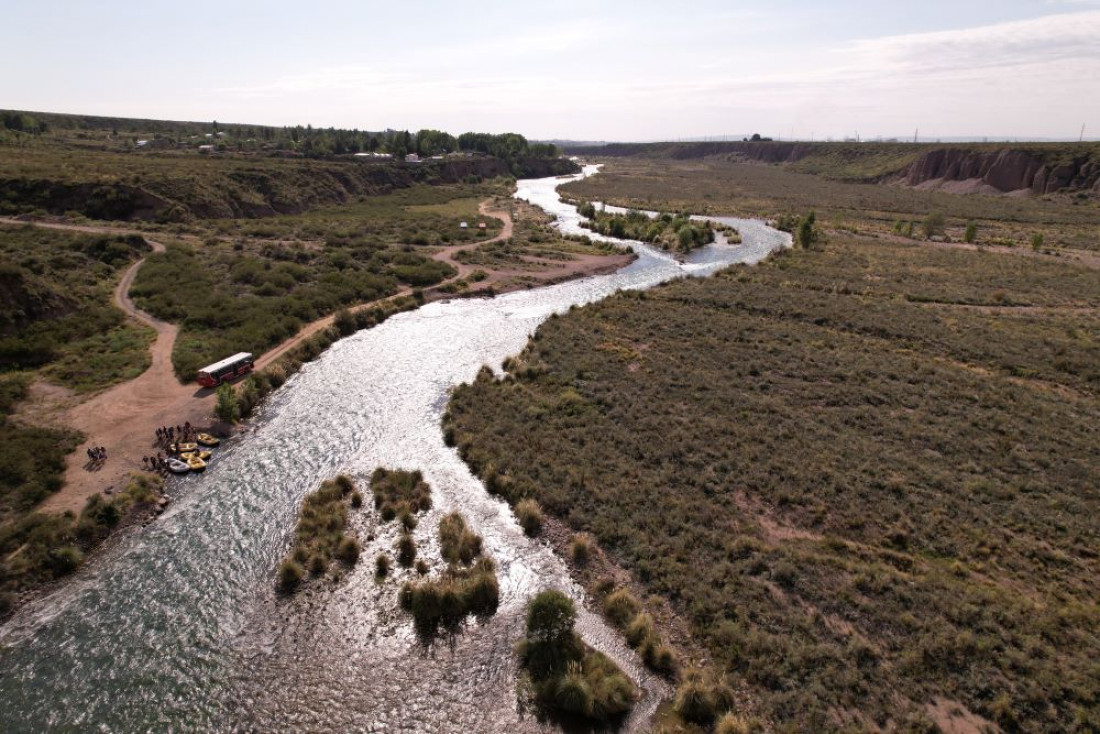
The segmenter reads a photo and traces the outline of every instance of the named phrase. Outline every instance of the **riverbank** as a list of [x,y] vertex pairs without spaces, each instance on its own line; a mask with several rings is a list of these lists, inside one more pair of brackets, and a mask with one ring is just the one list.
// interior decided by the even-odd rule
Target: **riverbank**
[[[439,422],[450,390],[519,351],[535,329],[553,314],[627,290],[645,289],[671,279],[712,273],[732,262],[756,262],[789,240],[757,222],[744,222],[745,245],[698,250],[683,266],[663,253],[637,245],[638,261],[613,273],[486,299],[453,299],[426,304],[340,341],[269,398],[245,437],[229,442],[202,478],[183,478],[173,509],[139,533],[125,533],[84,573],[39,605],[26,608],[1,630],[0,664],[34,687],[0,676],[1,725],[12,732],[34,732],[55,719],[60,696],[88,722],[114,729],[202,731],[225,726],[270,731],[293,719],[300,728],[357,730],[373,724],[433,731],[536,732],[543,725],[517,708],[512,647],[521,633],[526,602],[544,588],[559,588],[580,603],[584,593],[573,584],[562,560],[547,546],[524,535],[508,509],[486,491],[443,440]],[[437,502],[415,531],[420,552],[430,552],[441,515],[460,510],[498,564],[501,604],[492,619],[469,621],[462,634],[440,646],[423,647],[399,605],[397,583],[377,583],[372,565],[361,563],[333,592],[309,597],[310,613],[301,616],[276,595],[274,572],[303,496],[341,470],[362,477],[375,466],[421,467]],[[659,701],[669,697],[668,683],[646,670],[633,649],[600,617],[582,609],[576,626],[586,643],[609,657],[646,691],[622,731],[645,731]],[[553,190],[560,180],[520,181],[520,195],[542,202],[569,235],[572,208],[559,204]],[[364,558],[391,551],[395,537],[362,535]],[[134,635],[117,635],[117,619],[127,619]],[[116,674],[106,677],[96,673],[109,658]],[[341,706],[316,706],[322,700],[341,700]]]
[[[67,456],[62,487],[36,509],[53,516],[68,512],[77,516],[95,494],[122,491],[134,472],[143,472],[142,457],[156,454],[155,433],[160,426],[192,425],[227,438],[238,428],[213,417],[215,391],[192,384],[180,384],[173,371],[172,354],[179,332],[177,325],[161,321],[134,306],[128,291],[144,260],[129,267],[113,291],[113,303],[130,318],[154,330],[157,337],[150,350],[151,366],[136,378],[85,399],[40,380],[31,385],[30,398],[19,409],[21,421],[78,430],[85,438],[83,444]],[[433,259],[461,266],[455,276],[441,284],[421,291],[423,303],[451,298],[492,296],[612,272],[634,261],[636,254],[571,254],[568,259],[550,260],[518,256],[517,261],[525,267],[485,267],[486,277],[470,282],[469,275],[480,268],[454,261],[456,254],[511,241],[515,230],[512,213],[488,199],[480,204],[481,215],[502,220],[501,231],[492,238],[444,248],[432,254]],[[297,365],[320,355],[328,345],[347,335],[334,327],[337,314],[330,314],[303,327],[298,333],[256,359],[256,371],[270,369],[289,356],[295,367],[284,365],[282,379],[297,370]],[[345,309],[352,315],[370,311],[386,316],[417,304],[399,305],[410,299],[414,291],[406,287],[394,295]],[[52,223],[30,223],[47,228],[101,234],[136,234],[137,230]],[[92,464],[86,461],[86,449],[93,446],[106,447],[108,460]],[[166,250],[161,242],[147,240],[155,253]],[[448,293],[447,285],[462,282],[464,287]],[[530,213],[525,212],[520,226],[527,226]],[[374,317],[366,325],[374,326],[381,320]],[[316,341],[324,342],[323,347],[313,348]],[[249,381],[240,380],[238,390]]]
[[[534,498],[573,533],[589,532],[646,594],[657,595],[688,622],[692,646],[741,683],[777,727],[807,730],[997,727],[1060,731],[1096,719],[1090,672],[1097,651],[1089,583],[1099,570],[1088,540],[1096,535],[1097,469],[1090,460],[1097,416],[1099,283],[1096,270],[1081,263],[1005,256],[997,250],[951,248],[878,235],[870,221],[853,231],[831,227],[826,243],[778,254],[755,268],[732,268],[705,280],[683,280],[643,293],[623,293],[544,323],[499,380],[486,373],[453,394],[446,431],[480,477],[511,500]],[[671,168],[665,191],[681,196],[680,179]],[[742,201],[709,199],[710,205],[734,208]],[[1054,622],[1081,613],[1073,625]]]

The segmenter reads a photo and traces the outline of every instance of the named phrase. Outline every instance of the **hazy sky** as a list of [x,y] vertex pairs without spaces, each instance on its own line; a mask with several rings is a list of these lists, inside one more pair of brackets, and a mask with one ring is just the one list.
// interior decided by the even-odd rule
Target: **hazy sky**
[[547,1],[480,2],[223,0],[219,2],[0,0],[0,107],[136,117],[347,127],[514,131],[536,138],[637,140],[750,133],[787,137],[910,135],[919,127],[922,137],[975,136],[1076,138],[1084,122],[1087,137],[1100,137],[1100,0],[784,0],[647,2]]

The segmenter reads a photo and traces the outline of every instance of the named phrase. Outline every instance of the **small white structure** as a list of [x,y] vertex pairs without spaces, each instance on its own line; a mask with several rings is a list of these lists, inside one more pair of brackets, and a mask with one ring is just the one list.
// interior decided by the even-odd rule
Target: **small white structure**
[[201,145],[197,148],[200,154],[209,154],[215,152],[215,147],[212,145]]
[[221,132],[216,133],[216,137],[220,139],[223,139],[227,137],[227,133],[223,131]]
[[149,140],[139,140],[137,141],[136,142],[136,146],[140,148],[148,146],[150,142]]
[[410,153],[405,156],[405,161],[409,163],[420,163],[420,157],[415,153]]
[[468,229],[468,224],[465,220],[460,223],[460,229],[464,230]]

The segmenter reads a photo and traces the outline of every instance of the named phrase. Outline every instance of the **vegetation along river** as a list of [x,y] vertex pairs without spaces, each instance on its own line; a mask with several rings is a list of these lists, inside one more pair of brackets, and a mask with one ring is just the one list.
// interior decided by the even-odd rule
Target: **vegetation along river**
[[[615,273],[492,298],[433,303],[341,340],[277,391],[244,435],[230,442],[204,476],[178,480],[170,490],[177,500],[154,525],[126,532],[66,586],[24,610],[0,630],[0,732],[265,731],[542,731],[549,726],[517,708],[514,644],[522,636],[524,606],[535,591],[554,586],[582,599],[563,562],[541,542],[524,537],[506,504],[490,496],[443,439],[440,422],[451,388],[520,351],[539,324],[553,314],[622,290],[646,288],[685,275],[705,275],[733,263],[757,261],[791,240],[758,221],[722,219],[742,231],[743,246],[709,245],[680,263],[665,253],[634,242],[640,259]],[[376,466],[422,470],[433,488],[434,506],[414,532],[423,555],[438,558],[434,531],[442,514],[459,509],[482,537],[499,570],[502,602],[496,615],[425,645],[396,599],[405,571],[376,583],[372,559],[396,539],[396,522],[373,528],[373,510],[362,510],[363,559],[341,583],[284,598],[274,592],[274,570],[285,553],[301,497],[340,471],[353,473],[362,484]],[[648,674],[619,636],[594,613],[582,612],[577,627],[588,643],[608,654],[648,692],[625,727],[633,730],[651,714],[666,684]],[[584,233],[576,209],[559,201],[555,188],[563,179],[520,180],[517,194],[554,214],[565,233]]]

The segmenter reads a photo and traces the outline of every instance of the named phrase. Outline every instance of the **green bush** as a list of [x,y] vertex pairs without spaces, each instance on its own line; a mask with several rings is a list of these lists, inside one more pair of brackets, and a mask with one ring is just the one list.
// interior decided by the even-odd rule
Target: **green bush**
[[933,211],[927,215],[922,224],[922,231],[926,239],[930,239],[935,236],[944,234],[945,229],[946,219],[944,213],[940,211]]
[[628,711],[637,696],[636,689],[611,660],[586,647],[574,630],[576,611],[572,601],[560,591],[548,590],[536,595],[528,605],[525,637],[517,648],[524,666],[533,678],[538,699],[551,709],[603,721]]
[[978,229],[976,224],[973,222],[968,222],[964,234],[964,241],[971,244],[975,242],[977,238],[977,233]]

